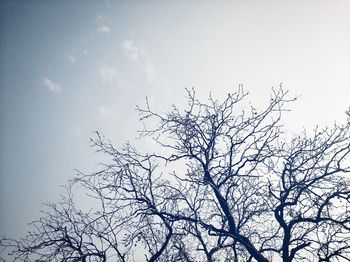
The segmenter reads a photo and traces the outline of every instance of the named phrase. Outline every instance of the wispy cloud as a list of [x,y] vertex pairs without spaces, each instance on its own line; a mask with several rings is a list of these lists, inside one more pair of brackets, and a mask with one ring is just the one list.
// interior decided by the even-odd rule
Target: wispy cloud
[[107,106],[103,105],[99,105],[97,108],[98,113],[101,118],[104,118],[109,116],[113,113],[112,112]]
[[147,80],[149,84],[156,84],[167,85],[167,81],[166,77],[162,76],[159,76],[150,56],[148,55],[146,51],[137,45],[134,41],[130,40],[124,40],[122,43],[122,48],[124,52],[125,55],[131,60],[138,63],[142,66]]
[[87,49],[82,47],[83,48],[73,48],[70,52],[65,55],[65,57],[69,62],[73,64],[79,61],[82,57],[87,55],[88,54],[88,50]]
[[40,82],[41,82],[41,85],[50,91],[54,93],[60,93],[62,91],[62,87],[57,83],[47,78],[42,78]]
[[98,16],[96,19],[96,23],[98,32],[102,34],[106,34],[110,33],[111,30],[109,26],[108,25],[108,19],[102,16]]
[[138,46],[131,40],[125,40],[124,42],[123,40],[122,47],[124,52],[127,57],[132,60],[136,61],[140,59],[141,57],[140,50]]
[[68,59],[71,63],[75,63],[77,61],[77,57],[73,55],[69,55],[68,58]]
[[106,84],[109,83],[116,83],[120,85],[121,85],[121,80],[120,80],[118,71],[116,66],[112,65],[104,64],[102,65],[101,65],[99,69],[99,73],[102,83]]

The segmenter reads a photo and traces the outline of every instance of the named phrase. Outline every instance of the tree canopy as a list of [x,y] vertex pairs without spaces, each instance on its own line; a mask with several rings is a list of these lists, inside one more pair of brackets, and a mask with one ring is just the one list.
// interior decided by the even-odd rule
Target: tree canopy
[[[247,94],[241,87],[235,93],[230,94],[221,102],[211,97],[205,101],[198,100],[194,90],[187,90],[187,105],[184,109],[174,106],[166,113],[153,112],[147,101],[145,107],[137,107],[144,128],[140,131],[140,139],[152,139],[156,147],[145,153],[128,142],[121,148],[115,148],[111,142],[98,133],[91,141],[94,148],[109,157],[101,170],[91,174],[80,172],[67,187],[67,193],[61,202],[48,204],[42,217],[32,223],[33,229],[21,239],[2,238],[1,248],[10,253],[14,260],[31,261],[241,261],[350,261],[350,160],[350,121],[323,128],[317,127],[311,132],[303,131],[297,136],[287,135],[281,122],[282,114],[295,99],[282,89],[273,90],[266,108],[258,109],[247,103]],[[87,200],[92,199],[99,204],[87,212],[80,210],[74,200],[73,196],[76,186],[85,189]]]

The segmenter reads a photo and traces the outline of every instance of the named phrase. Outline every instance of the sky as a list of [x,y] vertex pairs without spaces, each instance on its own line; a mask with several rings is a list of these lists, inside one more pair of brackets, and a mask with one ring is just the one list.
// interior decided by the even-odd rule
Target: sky
[[249,99],[255,105],[262,108],[269,100],[272,87],[278,88],[281,83],[291,96],[299,96],[298,100],[290,106],[291,111],[284,115],[285,129],[292,133],[298,133],[304,128],[312,128],[317,125],[332,125],[335,121],[340,123],[346,119],[345,111],[350,107],[350,3],[346,0],[299,0],[165,1],[78,1],[21,1],[0,1],[0,214],[0,235],[18,237],[27,230],[27,223],[39,217],[43,202],[56,201],[63,192],[62,186],[76,175],[76,169],[86,172],[95,172],[101,159],[90,146],[89,138],[94,136],[94,131],[100,132],[118,146],[127,141],[134,141],[141,126],[135,110],[136,105],[144,105],[146,95],[152,108],[159,112],[165,112],[174,104],[181,106],[185,104],[185,89],[194,87],[200,98],[207,98],[210,92],[217,98],[222,98],[236,90],[241,83],[250,94]]

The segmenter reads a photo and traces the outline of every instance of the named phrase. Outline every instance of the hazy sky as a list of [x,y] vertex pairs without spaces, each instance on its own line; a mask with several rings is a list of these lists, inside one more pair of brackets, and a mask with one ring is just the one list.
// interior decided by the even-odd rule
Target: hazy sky
[[201,97],[207,97],[211,90],[214,97],[222,97],[236,89],[240,83],[251,93],[250,101],[260,106],[268,101],[271,87],[278,87],[280,83],[294,95],[301,95],[300,99],[291,106],[292,111],[286,115],[286,126],[292,132],[297,132],[304,127],[310,128],[318,123],[327,124],[346,119],[344,113],[350,104],[350,1],[324,0],[299,0],[185,1],[13,1],[0,1],[0,119],[0,233],[16,236],[26,228],[26,223],[38,217],[42,202],[57,200],[63,183],[75,175],[74,169],[85,171],[95,170],[99,158],[89,146],[89,139],[95,130],[99,130],[117,145],[136,137],[136,130],[139,126],[135,109],[136,104],[143,104],[147,95],[153,108],[164,112],[171,104],[184,104],[185,87],[194,87]]

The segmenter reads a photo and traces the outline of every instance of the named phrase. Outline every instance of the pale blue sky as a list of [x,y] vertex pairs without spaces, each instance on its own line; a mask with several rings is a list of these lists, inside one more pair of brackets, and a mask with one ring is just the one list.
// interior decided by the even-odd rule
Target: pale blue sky
[[350,2],[337,0],[282,1],[281,0],[223,1],[1,1],[0,8],[1,29],[0,48],[0,146],[0,232],[16,236],[26,228],[26,223],[38,217],[41,202],[57,200],[63,183],[75,175],[74,168],[86,171],[95,170],[99,158],[88,145],[88,138],[98,129],[117,145],[135,138],[138,126],[135,104],[143,104],[146,94],[154,108],[164,112],[172,103],[183,104],[184,88],[194,86],[201,97],[207,97],[210,91],[216,97],[222,97],[242,84],[251,94],[251,101],[261,106],[268,100],[271,86],[279,87],[280,82],[294,95],[302,95],[286,116],[286,127],[293,132],[298,132],[304,126],[310,128],[318,123],[328,124],[345,119],[345,111],[350,104]]

